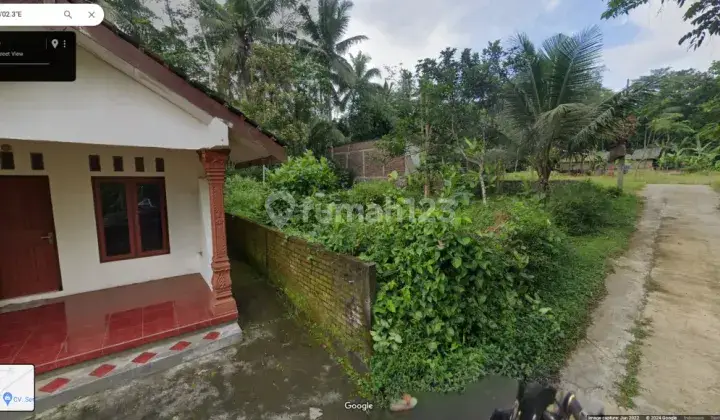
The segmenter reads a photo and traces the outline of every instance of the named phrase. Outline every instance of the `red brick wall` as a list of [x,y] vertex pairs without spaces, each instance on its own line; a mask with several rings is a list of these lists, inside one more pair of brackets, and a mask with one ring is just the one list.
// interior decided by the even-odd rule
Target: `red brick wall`
[[377,140],[354,143],[336,147],[332,150],[333,158],[341,167],[352,170],[358,180],[372,179],[386,179],[390,173],[396,170],[399,176],[404,176],[406,171],[404,156],[389,158],[383,155],[376,147]]
[[290,299],[313,320],[349,351],[357,351],[369,356],[372,345],[369,333],[371,326],[371,306],[374,299],[375,277],[375,265],[350,256],[330,252],[318,245],[309,243],[301,239],[289,236],[275,229],[260,225],[242,217],[226,215],[228,247],[231,257],[245,261],[262,273],[272,282],[284,290]]

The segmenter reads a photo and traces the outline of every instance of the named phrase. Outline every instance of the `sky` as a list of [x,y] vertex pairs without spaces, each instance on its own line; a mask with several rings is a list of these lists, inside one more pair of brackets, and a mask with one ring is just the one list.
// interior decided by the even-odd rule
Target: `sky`
[[491,41],[499,39],[506,43],[515,33],[524,32],[538,44],[548,37],[559,32],[570,34],[593,25],[600,26],[604,38],[603,63],[605,67],[604,85],[613,89],[623,88],[627,81],[649,73],[651,69],[670,67],[677,69],[692,68],[706,70],[714,58],[720,61],[720,39],[708,40],[700,49],[693,51],[676,43],[692,27],[682,20],[683,11],[672,1],[661,7],[660,0],[651,0],[649,4],[633,11],[629,16],[607,21],[600,19],[606,2],[602,0],[355,0],[347,36],[364,34],[370,39],[353,48],[352,53],[362,52],[371,56],[373,65],[381,69],[401,64],[408,68],[414,66],[418,59],[437,56],[444,47],[469,48],[480,51]]
[[[604,37],[603,62],[605,68],[604,85],[615,90],[624,87],[627,81],[649,73],[651,69],[670,67],[677,69],[694,68],[705,71],[714,59],[720,60],[720,37],[707,39],[700,49],[694,51],[678,45],[678,40],[693,27],[682,19],[683,11],[671,0],[661,7],[661,0],[653,0],[624,17],[610,20],[601,20],[600,16],[605,9],[606,0],[355,0],[346,37],[364,34],[370,38],[350,51],[354,54],[360,51],[371,56],[373,65],[384,72],[384,67],[402,65],[411,69],[419,59],[438,56],[440,51],[447,47],[480,51],[491,41],[500,40],[506,44],[515,33],[524,32],[537,44],[559,32],[570,34],[593,25],[600,26]],[[150,0],[145,3],[164,20],[162,3]],[[188,0],[171,0],[186,4]],[[316,5],[310,0],[311,9]]]

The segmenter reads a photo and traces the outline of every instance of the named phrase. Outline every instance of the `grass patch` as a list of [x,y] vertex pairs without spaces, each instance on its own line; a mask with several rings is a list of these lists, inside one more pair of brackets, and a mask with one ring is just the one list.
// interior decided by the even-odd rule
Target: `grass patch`
[[626,349],[624,354],[626,361],[625,367],[626,369],[625,375],[616,384],[618,391],[615,397],[616,402],[620,407],[630,409],[635,408],[634,398],[639,395],[640,387],[638,376],[640,369],[642,354],[641,349],[643,340],[649,336],[651,321],[649,318],[641,318],[636,320],[634,325],[629,332],[633,335],[633,339]]
[[720,193],[720,180],[714,180],[711,184],[712,187],[716,192]]
[[[624,177],[624,190],[630,192],[638,191],[648,184],[689,184],[712,185],[716,190],[720,191],[720,172],[699,173],[682,173],[666,171],[640,170],[630,170]],[[604,175],[584,176],[574,176],[563,174],[553,173],[550,180],[590,180],[604,186],[609,187],[617,185],[617,173],[613,176]],[[537,180],[537,174],[534,172],[525,171],[507,174],[505,179],[512,180]]]
[[563,366],[568,356],[585,337],[587,328],[592,320],[592,311],[606,294],[605,277],[612,268],[611,259],[621,255],[628,247],[631,236],[635,229],[635,224],[641,205],[637,197],[626,194],[614,201],[617,223],[594,234],[570,237],[568,239],[574,252],[568,257],[551,290],[545,290],[541,297],[551,306],[558,309],[558,317],[563,337],[554,343],[555,351],[546,352],[549,359],[545,361],[545,371],[536,372],[539,379],[543,377],[553,378]]

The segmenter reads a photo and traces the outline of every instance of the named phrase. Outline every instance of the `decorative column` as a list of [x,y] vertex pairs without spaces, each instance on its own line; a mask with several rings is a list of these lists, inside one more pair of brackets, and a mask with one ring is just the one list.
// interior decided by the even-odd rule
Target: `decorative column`
[[227,251],[224,199],[225,169],[230,149],[205,149],[199,151],[200,159],[203,165],[208,183],[213,250],[211,263],[212,275],[211,283],[213,291],[212,311],[215,316],[227,315],[228,316],[237,315],[237,306],[231,292],[230,263]]

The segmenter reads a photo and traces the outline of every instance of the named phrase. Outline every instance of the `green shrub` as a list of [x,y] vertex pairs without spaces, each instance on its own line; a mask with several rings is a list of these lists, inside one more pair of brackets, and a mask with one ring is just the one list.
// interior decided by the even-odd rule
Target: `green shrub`
[[380,205],[384,205],[387,199],[394,201],[400,194],[400,190],[392,181],[378,180],[371,180],[357,183],[343,195],[343,200],[348,203],[357,204],[365,204],[374,203]]
[[564,228],[572,235],[582,235],[597,232],[613,223],[612,204],[612,195],[603,187],[589,181],[583,182],[570,182],[555,186],[548,197],[548,208],[556,224]]
[[265,172],[265,177],[274,169],[281,165],[277,163],[266,165],[259,165],[236,169],[237,168],[229,168],[227,172],[228,177],[235,175],[254,179],[258,181],[263,181],[263,172]]
[[[323,245],[332,251],[354,255],[377,264],[377,289],[373,312],[372,336],[374,353],[370,361],[370,375],[364,384],[380,406],[406,392],[459,390],[485,373],[494,373],[524,379],[536,379],[552,375],[561,368],[567,354],[581,338],[593,302],[602,292],[606,255],[615,253],[626,242],[633,225],[636,204],[634,196],[584,183],[571,183],[555,186],[544,207],[539,199],[510,197],[490,201],[488,206],[461,204],[454,216],[449,216],[440,209],[415,209],[415,218],[384,217],[375,223],[333,216],[343,203],[378,204],[396,214],[384,201],[389,196],[394,205],[400,205],[408,193],[383,180],[357,184],[352,190],[308,195],[302,199],[309,207],[331,209],[327,223],[304,222],[299,211],[284,230]],[[567,237],[556,221],[572,233],[587,232],[585,223],[597,229],[611,226],[596,237]],[[452,181],[442,192],[456,194],[458,189]],[[584,249],[583,240],[593,244]]]
[[[552,323],[549,312],[532,293],[534,277],[527,269],[530,258],[526,254],[507,247],[510,242],[518,243],[522,238],[516,232],[536,223],[523,214],[510,222],[505,235],[492,232],[474,234],[470,219],[464,216],[447,217],[441,210],[417,211],[415,220],[398,220],[394,217],[384,218],[373,224],[366,224],[364,233],[357,222],[321,226],[311,235],[335,251],[359,253],[362,258],[376,263],[378,288],[373,308],[374,322],[371,334],[374,342],[374,355],[371,361],[371,389],[381,403],[390,398],[397,398],[400,392],[427,390],[445,391],[458,390],[468,383],[478,379],[484,370],[484,347],[492,348],[512,331],[523,328],[518,314],[528,317],[527,311],[535,312],[534,316]],[[522,364],[520,354],[513,361]]]
[[372,359],[368,391],[380,402],[395,400],[404,393],[412,393],[426,391],[456,391],[475,381],[485,373],[484,367],[485,359],[482,350],[475,348],[467,348],[460,346],[446,353],[429,352],[426,346],[415,343],[411,345],[404,345],[398,349],[397,354],[391,357],[376,357]]
[[570,251],[568,247],[565,233],[551,221],[551,215],[543,209],[538,200],[515,201],[508,209],[508,220],[499,230],[501,236],[507,249],[511,249],[527,258],[526,272],[533,277],[526,292],[531,294],[541,290],[546,290],[552,288],[555,275],[564,262],[563,258],[568,256]]
[[292,194],[297,197],[303,197],[310,196],[318,192],[329,192],[338,189],[338,180],[326,158],[322,157],[318,160],[311,151],[307,151],[304,155],[295,157],[290,157],[288,162],[269,173],[267,181],[269,186],[272,190],[283,190]]
[[353,171],[349,169],[342,167],[333,160],[328,160],[328,164],[338,180],[338,187],[342,189],[346,189],[350,188],[353,184],[355,179],[355,175]]
[[269,220],[265,207],[265,204],[270,191],[268,187],[255,179],[234,175],[227,178],[224,191],[225,208],[227,213],[246,217],[260,223],[267,224]]

